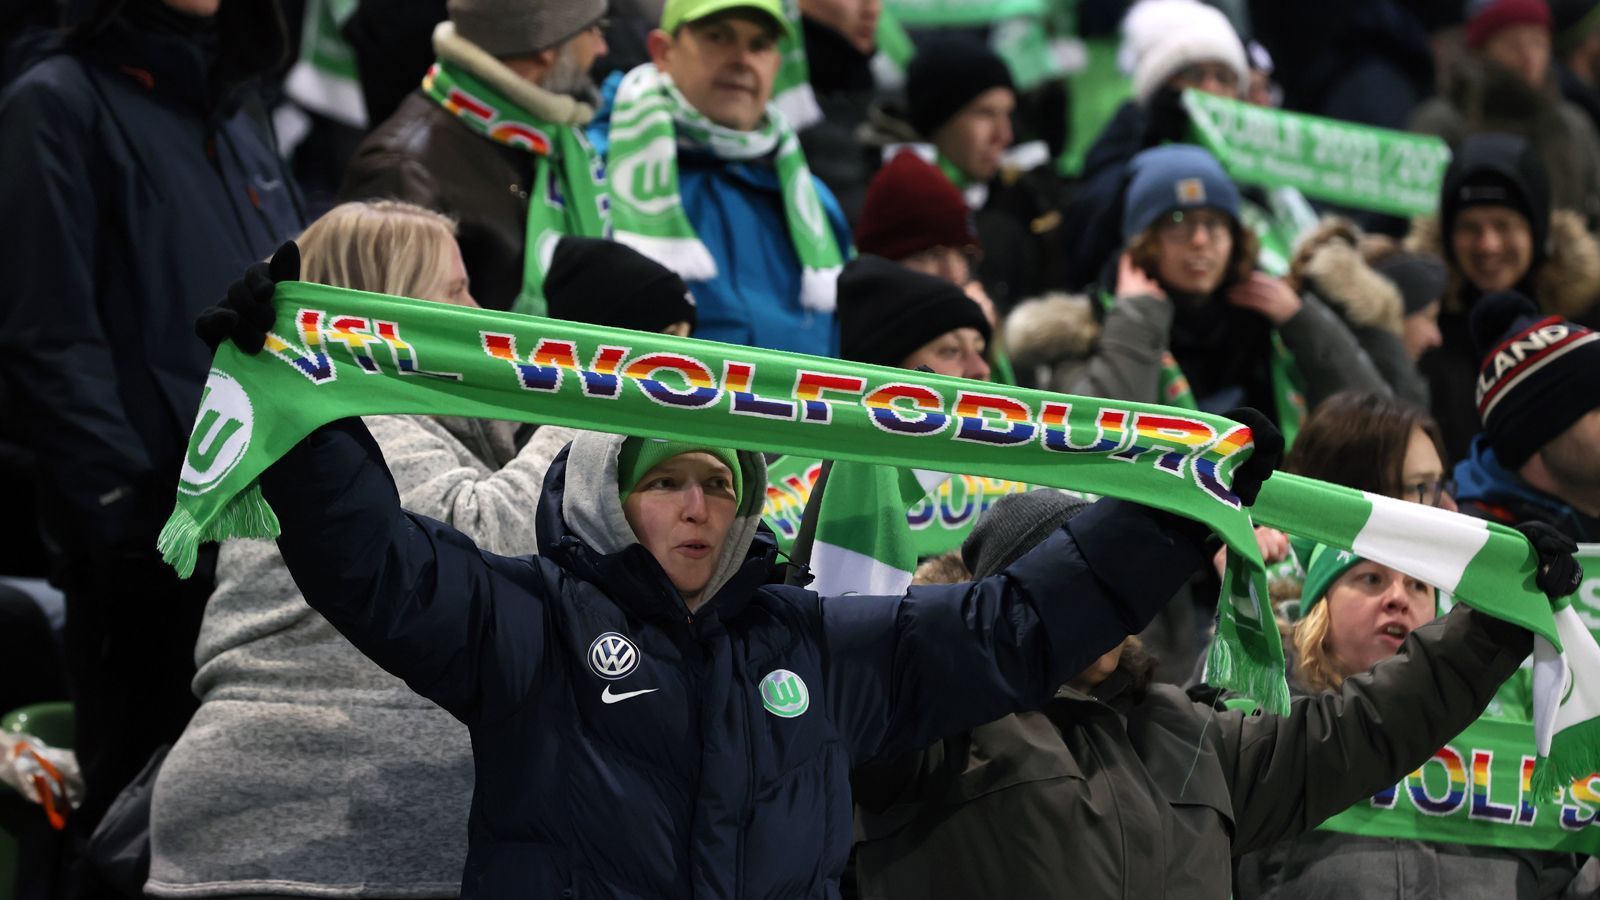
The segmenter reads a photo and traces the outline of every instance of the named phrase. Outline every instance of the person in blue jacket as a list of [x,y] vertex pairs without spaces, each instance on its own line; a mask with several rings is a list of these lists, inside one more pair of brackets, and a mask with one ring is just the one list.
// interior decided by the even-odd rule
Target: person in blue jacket
[[[460,719],[470,730],[476,771],[462,897],[833,898],[852,842],[851,767],[1047,701],[1059,684],[1145,625],[1208,556],[1204,525],[1132,503],[1104,499],[992,578],[968,584],[913,587],[901,596],[830,598],[780,583],[775,538],[760,522],[766,468],[761,453],[584,432],[550,465],[536,516],[538,555],[509,558],[482,551],[455,528],[403,510],[380,450],[359,420],[345,419],[317,429],[262,474],[260,483],[282,526],[278,548],[307,601],[370,658]],[[271,314],[272,279],[257,265],[225,303],[202,316],[198,331],[213,346],[230,336],[247,352],[259,352]],[[1258,412],[1238,414],[1256,430],[1258,452],[1236,472],[1234,491],[1251,503],[1281,454],[1282,439]],[[295,277],[299,257],[288,244],[271,263],[273,277]]]
[[[850,251],[850,228],[832,192],[806,168],[791,177],[813,188],[816,206],[803,196],[804,186],[784,182],[782,157],[793,130],[769,102],[780,64],[779,41],[790,27],[778,0],[670,0],[663,9],[660,25],[647,39],[652,61],[630,73],[619,88],[608,85],[609,100],[627,95],[629,81],[642,75],[661,79],[674,104],[675,149],[665,162],[675,167],[681,212],[707,255],[690,258],[662,249],[666,242],[631,229],[623,206],[654,177],[642,172],[662,163],[651,152],[656,142],[631,150],[618,140],[619,127],[591,135],[606,154],[616,238],[682,275],[697,301],[697,338],[833,357],[839,350],[832,283],[836,270],[820,278],[805,270],[790,223],[816,219],[822,241],[831,241],[846,261]],[[775,137],[775,149],[754,156],[728,147]],[[633,202],[657,219],[660,197],[639,196]],[[601,114],[610,123],[626,111],[608,104]],[[792,144],[802,166],[805,159],[797,141]]]

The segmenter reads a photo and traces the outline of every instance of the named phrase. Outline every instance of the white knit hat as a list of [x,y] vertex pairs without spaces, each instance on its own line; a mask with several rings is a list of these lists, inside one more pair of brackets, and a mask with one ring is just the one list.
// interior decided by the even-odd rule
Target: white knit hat
[[1164,82],[1184,66],[1200,62],[1219,62],[1234,69],[1242,88],[1249,77],[1244,47],[1228,19],[1218,10],[1195,0],[1141,0],[1129,12],[1123,22],[1123,43],[1119,53],[1119,63],[1123,71],[1131,74],[1134,92],[1139,103],[1146,104]]

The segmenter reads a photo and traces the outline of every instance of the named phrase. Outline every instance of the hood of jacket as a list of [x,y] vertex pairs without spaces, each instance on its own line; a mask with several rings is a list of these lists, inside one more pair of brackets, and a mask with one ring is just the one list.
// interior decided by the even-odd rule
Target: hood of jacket
[[1089,295],[1052,292],[1018,304],[1006,317],[1002,331],[1006,351],[1015,367],[1028,368],[1088,357],[1099,338],[1102,326],[1095,302]]
[[[600,588],[623,608],[644,618],[679,621],[688,613],[683,600],[653,556],[640,545],[625,516],[618,488],[617,458],[625,436],[584,431],[559,455],[548,470],[537,516],[540,554]],[[730,618],[748,601],[755,588],[769,581],[776,558],[776,539],[761,527],[760,514],[765,497],[766,465],[760,453],[738,451],[744,491],[712,578],[705,589],[703,610],[715,609],[724,618]]]
[[[1455,63],[1444,97],[1465,119],[1470,131],[1509,131],[1521,134],[1532,123],[1537,130],[1541,119],[1554,119],[1560,115],[1561,96],[1552,68],[1541,87],[1533,87],[1505,68],[1469,53]],[[1507,123],[1516,124],[1515,128],[1502,127]]]
[[[1580,214],[1569,210],[1557,209],[1552,213],[1546,258],[1533,275],[1533,297],[1544,312],[1570,319],[1581,315],[1594,306],[1596,297],[1600,294],[1600,245],[1587,230]],[[1444,241],[1437,216],[1415,218],[1403,243],[1404,249],[1412,252],[1431,253],[1444,260]],[[1449,276],[1443,306],[1449,312],[1465,312],[1477,292],[1465,279],[1458,265],[1448,262]]]
[[1366,262],[1359,248],[1363,234],[1354,223],[1341,217],[1330,216],[1325,218],[1297,244],[1291,264],[1290,281],[1292,287],[1309,289],[1335,309],[1353,326],[1375,327],[1399,334],[1404,314],[1403,299],[1395,285],[1372,269]]
[[1495,506],[1510,506],[1525,509],[1532,508],[1544,514],[1543,518],[1556,522],[1574,521],[1576,517],[1575,509],[1557,499],[1528,485],[1499,462],[1482,434],[1473,438],[1468,456],[1456,464],[1454,475],[1457,485],[1457,501],[1463,503],[1480,502]]

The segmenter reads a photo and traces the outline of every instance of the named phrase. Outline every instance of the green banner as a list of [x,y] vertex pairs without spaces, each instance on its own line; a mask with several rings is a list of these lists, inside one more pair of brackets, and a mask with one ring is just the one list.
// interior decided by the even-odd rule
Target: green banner
[[[1555,798],[1537,799],[1530,787],[1535,757],[1528,753],[1534,729],[1530,721],[1487,717],[1480,719],[1400,783],[1324,822],[1322,829],[1374,837],[1414,839],[1480,846],[1547,850],[1600,855],[1600,772],[1576,779]],[[1572,604],[1589,629],[1600,638],[1600,544],[1582,545],[1578,556],[1587,574]]]
[[[905,513],[917,558],[922,559],[958,549],[983,513],[1003,496],[1035,489],[1021,482],[977,476],[952,476],[949,480],[914,504]],[[821,466],[819,461],[805,458],[783,457],[769,464],[767,498],[762,516],[777,538],[781,549],[788,553],[800,528],[802,515]]]
[[891,0],[884,6],[904,25],[914,27],[940,27],[983,26],[1000,20],[1024,17],[1041,17],[1047,13],[1047,3],[1043,0]]
[[1437,208],[1441,181],[1452,154],[1442,139],[1264,107],[1190,90],[1183,95],[1195,142],[1215,154],[1235,181],[1267,187],[1295,187],[1310,197],[1349,207],[1405,216],[1432,214]]

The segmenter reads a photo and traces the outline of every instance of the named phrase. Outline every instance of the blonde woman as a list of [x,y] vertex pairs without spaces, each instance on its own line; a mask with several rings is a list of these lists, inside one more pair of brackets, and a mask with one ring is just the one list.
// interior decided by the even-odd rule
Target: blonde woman
[[[466,728],[364,657],[304,602],[274,543],[230,540],[220,549],[216,591],[208,605],[195,652],[198,671],[192,686],[203,703],[162,767],[155,786],[151,822],[152,863],[146,892],[156,897],[330,896],[384,898],[456,897],[465,854],[473,767]],[[511,555],[535,552],[534,516],[546,467],[573,434],[569,429],[541,427],[522,444],[513,423],[448,417],[390,416],[365,420],[388,462],[404,507],[456,526],[489,552]],[[311,226],[302,237],[304,280],[475,307],[450,219],[416,206],[393,201],[341,204]]]

